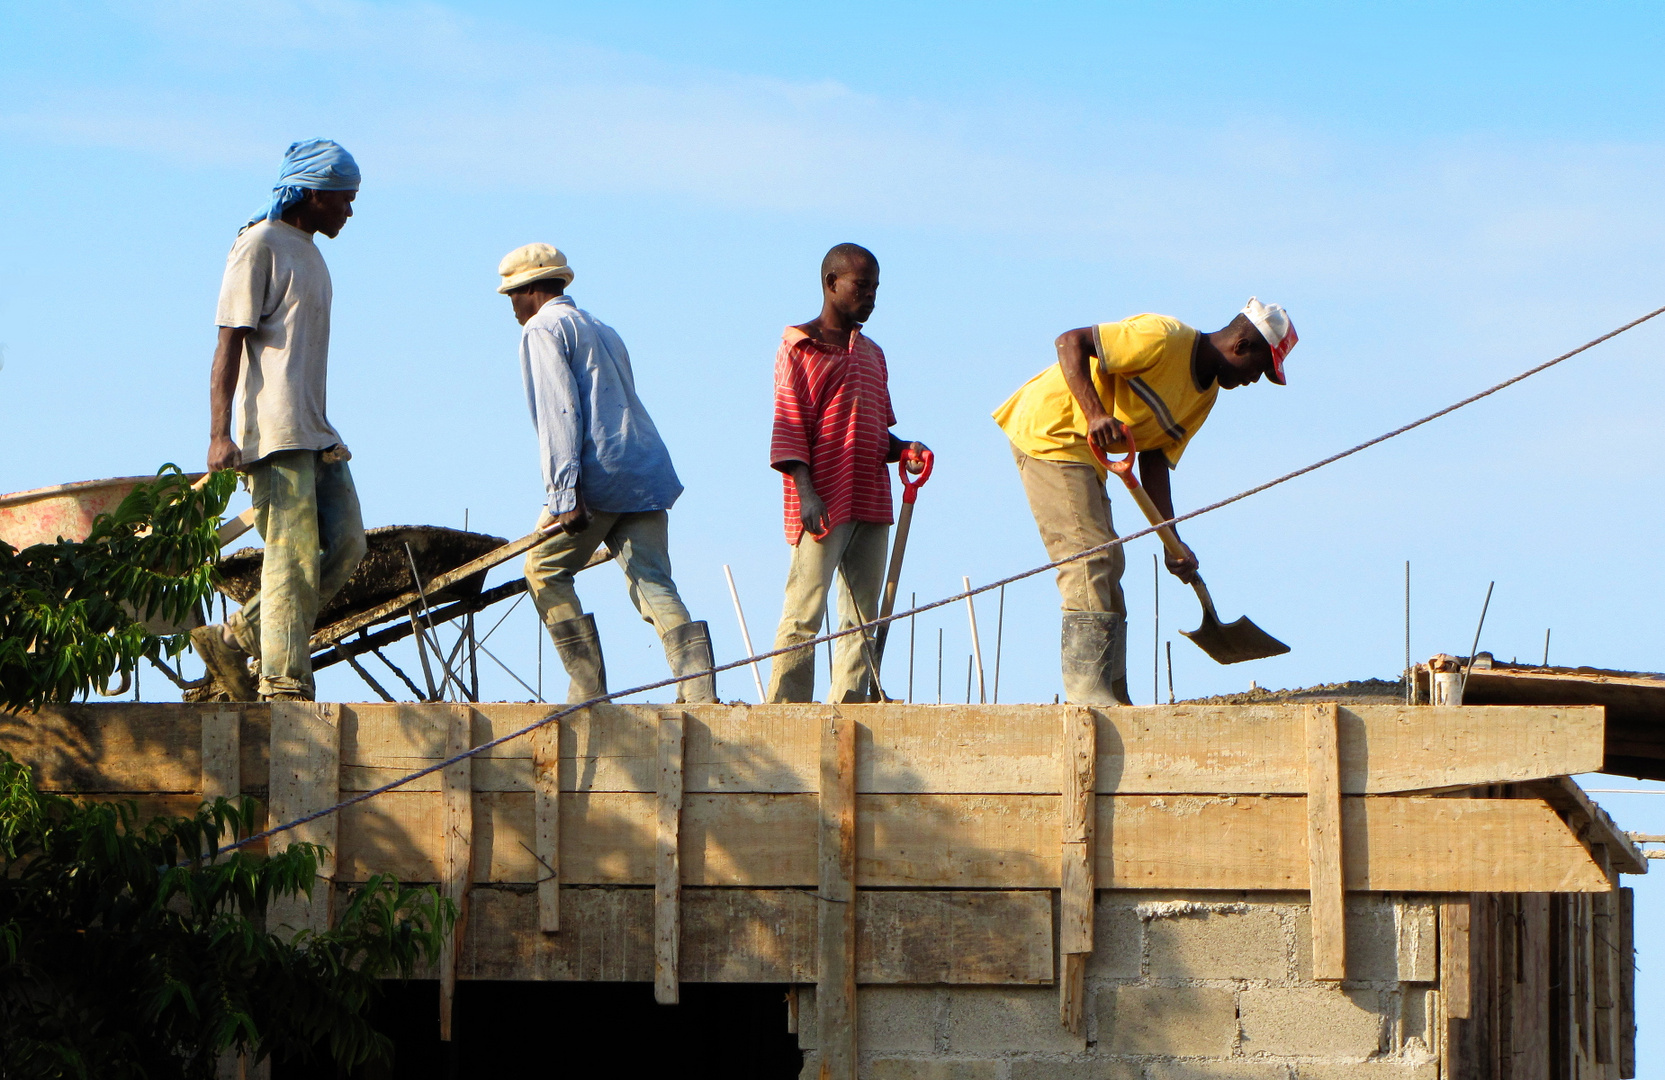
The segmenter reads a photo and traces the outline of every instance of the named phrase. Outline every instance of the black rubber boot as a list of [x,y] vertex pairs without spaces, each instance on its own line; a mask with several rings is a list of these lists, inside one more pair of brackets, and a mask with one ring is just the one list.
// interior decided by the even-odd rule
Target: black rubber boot
[[1104,612],[1064,612],[1062,625],[1061,662],[1065,699],[1070,703],[1090,705],[1130,705],[1126,687],[1126,624],[1124,614]]
[[568,703],[582,702],[607,693],[604,659],[593,615],[585,614],[577,618],[552,624],[547,628],[569,678]]
[[661,638],[672,675],[687,676],[678,686],[677,703],[713,703],[718,701],[715,690],[715,675],[709,671],[714,665],[714,656],[709,636],[708,625],[705,621],[693,621],[671,629]]

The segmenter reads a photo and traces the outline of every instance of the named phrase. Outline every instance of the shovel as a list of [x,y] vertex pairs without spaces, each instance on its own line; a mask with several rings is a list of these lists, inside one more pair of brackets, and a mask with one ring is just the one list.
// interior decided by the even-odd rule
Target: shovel
[[[903,486],[902,508],[897,521],[895,538],[881,600],[880,620],[889,617],[894,609],[902,563],[918,491],[929,478],[934,467],[934,454],[928,449],[917,455],[911,448],[906,448],[898,464],[898,473]],[[890,624],[884,623],[876,629],[873,651],[875,667],[881,662]],[[906,469],[907,463],[914,460],[923,461],[923,470],[915,476]]]
[[[1245,616],[1230,623],[1222,623],[1206,586],[1199,575],[1192,584],[1203,610],[1203,623],[1197,630],[1182,633],[1219,664],[1230,664],[1288,653],[1291,648],[1261,629]],[[1187,552],[1170,526],[1161,525],[1167,518],[1154,504],[1133,473],[1133,465],[1137,451],[1130,430],[1126,436],[1128,451],[1126,459],[1112,462],[1089,438],[1089,445],[1100,462],[1121,480],[1152,526],[1158,526],[1158,535],[1169,552],[1183,558]]]

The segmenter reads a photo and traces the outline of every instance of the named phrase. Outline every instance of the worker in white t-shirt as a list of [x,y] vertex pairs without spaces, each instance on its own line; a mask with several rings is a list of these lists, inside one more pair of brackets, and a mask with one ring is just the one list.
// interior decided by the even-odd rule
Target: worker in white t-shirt
[[[288,148],[270,204],[242,228],[228,257],[217,309],[218,339],[211,375],[211,439],[207,465],[212,471],[235,467],[248,475],[259,531],[265,542],[260,591],[224,623],[193,630],[192,643],[213,676],[208,695],[238,700],[314,700],[309,642],[319,610],[350,576],[367,550],[359,503],[347,463],[350,455],[325,413],[332,288],[328,269],[314,241],[317,233],[334,239],[351,215],[361,173],[352,156],[334,141],[318,139],[295,143]],[[259,681],[256,687],[249,669],[250,656],[258,659]]]

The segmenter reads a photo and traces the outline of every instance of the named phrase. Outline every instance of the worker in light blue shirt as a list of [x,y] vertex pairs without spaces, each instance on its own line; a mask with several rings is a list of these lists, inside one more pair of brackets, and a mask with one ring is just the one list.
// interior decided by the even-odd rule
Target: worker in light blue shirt
[[524,568],[529,590],[570,678],[568,702],[589,700],[607,694],[604,660],[593,615],[584,613],[572,579],[602,544],[624,571],[633,603],[661,637],[672,673],[680,678],[678,702],[716,702],[711,645],[706,622],[692,621],[672,579],[668,548],[668,511],[682,491],[667,450],[636,392],[628,353],[617,332],[576,306],[564,292],[575,276],[561,251],[547,244],[529,244],[510,253],[499,265],[499,292],[508,295],[522,331],[520,359],[528,403],[540,443],[546,502],[538,527],[558,526],[559,531],[529,551]]

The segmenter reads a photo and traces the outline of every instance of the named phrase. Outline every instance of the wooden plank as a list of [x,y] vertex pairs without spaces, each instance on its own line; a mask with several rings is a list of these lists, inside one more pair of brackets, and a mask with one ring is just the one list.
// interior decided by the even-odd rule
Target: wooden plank
[[[272,702],[268,705],[271,725],[269,819],[273,825],[284,824],[334,804],[339,798],[339,707],[334,704],[302,702]],[[331,926],[332,881],[336,873],[339,815],[332,814],[297,827],[271,840],[275,850],[283,850],[295,843],[314,843],[327,849],[318,862],[316,882],[310,897],[276,897],[268,907],[268,925],[278,933],[308,930],[321,933]]]
[[[858,984],[1045,985],[1053,980],[1053,916],[1047,891],[932,891],[888,890],[857,892]],[[536,895],[522,888],[478,887],[472,892],[468,935],[459,962],[459,978],[510,981],[651,981],[653,977],[653,890],[646,888],[592,888],[580,886],[566,888],[564,930],[551,936],[538,929]],[[814,984],[817,978],[817,902],[814,891],[794,889],[712,889],[684,888],[681,975],[683,982]]]
[[1321,703],[1306,706],[1307,790],[1306,800],[1308,873],[1313,951],[1313,976],[1316,980],[1337,981],[1345,978],[1345,923],[1342,822],[1336,704]]
[[[0,747],[31,766],[37,788],[46,791],[91,793],[198,793],[201,789],[201,717],[225,710],[224,703],[96,702],[44,706],[36,712],[23,714],[0,711]],[[250,702],[236,707],[244,716],[243,759],[240,770],[244,784],[258,789],[267,787],[268,705]]]
[[539,927],[546,934],[560,931],[560,854],[559,831],[558,751],[560,722],[556,721],[540,729],[532,735],[534,774],[534,821]]
[[234,711],[216,711],[203,714],[201,721],[201,791],[205,801],[219,798],[236,799],[241,793],[241,761],[239,732],[240,714]]
[[[1603,892],[1611,886],[1583,846],[1548,805],[1529,799],[1343,798],[1344,884],[1349,891],[1460,892],[1483,891]],[[1096,888],[1305,891],[1309,884],[1305,799],[1288,797],[1098,796],[1095,835],[1117,839],[1099,846],[1093,863]],[[1060,880],[1059,796],[876,795],[859,797],[857,885],[866,888],[1056,889]],[[803,795],[685,794],[680,828],[682,881],[685,886],[816,887],[816,797]],[[563,884],[653,885],[655,800],[645,793],[562,794],[560,824]],[[342,880],[363,880],[374,871],[394,872],[404,881],[439,881],[439,794],[393,792],[342,812]],[[513,792],[475,794],[475,880],[532,883],[536,878],[533,796]]]
[[[1338,710],[1342,792],[1350,795],[1453,788],[1578,773],[1600,765],[1602,711],[1589,708],[1343,706]],[[1099,793],[1305,794],[1304,705],[1144,707],[1099,711],[1097,782]],[[1073,706],[955,706],[946,713],[936,707],[888,704],[849,706],[863,726],[856,789],[861,794],[945,793],[1060,793],[1056,762],[1060,716]],[[699,706],[685,709],[685,792],[812,793],[817,785],[818,724],[831,708],[825,705]],[[654,791],[656,760],[656,714],[652,706],[598,706],[562,725],[560,786],[562,791]],[[360,736],[344,754],[346,789],[367,790],[439,757],[438,747],[419,743],[423,726],[406,718],[434,705],[352,705],[359,718]],[[526,791],[532,785],[529,740],[517,740],[484,754],[476,771],[477,790]],[[516,730],[547,714],[548,706],[493,702],[478,707],[476,743]]]
[[[451,1042],[458,953],[467,929],[469,890],[473,875],[473,804],[471,786],[472,758],[465,758],[441,770],[444,813],[442,830],[443,844],[441,891],[457,908],[457,922],[453,932],[444,942],[439,962],[439,1024],[441,1041]],[[472,746],[472,710],[468,705],[449,704],[443,713],[449,721],[445,729],[447,758],[462,753]]]
[[1096,721],[1090,709],[1076,707],[1065,711],[1059,743],[1061,832],[1059,926],[1061,962],[1060,990],[1060,1023],[1073,1034],[1080,1034],[1084,1005],[1085,957],[1093,951],[1094,860],[1093,839],[1096,754]]
[[500,564],[534,547],[550,535],[549,529],[544,529],[523,536],[447,572],[436,575],[424,584],[421,592],[413,590],[349,618],[339,620],[323,630],[314,634],[311,640],[311,651],[317,651],[347,637],[353,631],[402,614],[408,609],[415,610],[424,595],[433,596],[466,578]]
[[1634,894],[1632,888],[1616,889],[1614,921],[1618,996],[1616,1023],[1618,1038],[1618,1074],[1621,1080],[1632,1080],[1636,1075],[1635,955],[1634,948]]
[[1438,918],[1440,940],[1439,951],[1439,982],[1447,1016],[1454,1018],[1467,1018],[1470,1014],[1472,994],[1470,975],[1470,902],[1468,896],[1450,896],[1440,902]]
[[[1615,934],[1612,924],[1613,892],[1591,894],[1592,955],[1591,974],[1594,1022],[1595,1061],[1603,1065],[1616,1065],[1619,1059],[1618,1040],[1618,1026],[1615,1022],[1616,993],[1613,948]],[[1595,856],[1604,869],[1610,869],[1606,846],[1595,847]]]
[[856,881],[857,877],[856,720],[836,712],[822,722],[819,776],[817,934],[817,1016],[821,1055],[820,1080],[856,1080],[858,1043],[856,987]]
[[1509,997],[1510,1077],[1550,1077],[1550,1002],[1552,987],[1549,959],[1550,896],[1544,892],[1515,895],[1514,939],[1515,943],[1515,984]]
[[684,730],[683,715],[669,710],[659,721],[658,774],[655,872],[655,1001],[660,1004],[678,1004],[678,969],[681,935],[679,840],[682,803]]
[[1615,873],[1643,874],[1648,872],[1647,860],[1640,849],[1625,831],[1621,830],[1606,812],[1587,795],[1570,776],[1561,776],[1525,785],[1532,795],[1542,798],[1559,812],[1575,832],[1584,832],[1587,843],[1605,846]]

